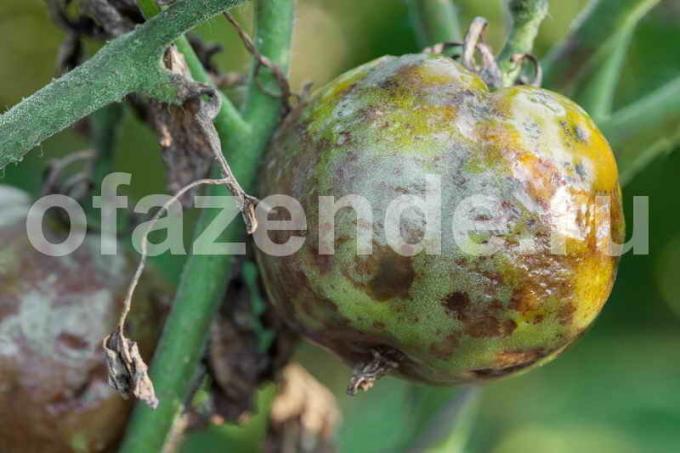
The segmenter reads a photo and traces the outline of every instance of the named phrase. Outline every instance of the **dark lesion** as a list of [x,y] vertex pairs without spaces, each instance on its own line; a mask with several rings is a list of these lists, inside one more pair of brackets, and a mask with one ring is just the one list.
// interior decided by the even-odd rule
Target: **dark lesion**
[[379,261],[377,274],[369,281],[369,287],[373,296],[377,299],[383,301],[392,298],[403,297],[407,297],[415,277],[415,273],[413,267],[411,258],[398,255],[395,252],[394,256],[385,257]]

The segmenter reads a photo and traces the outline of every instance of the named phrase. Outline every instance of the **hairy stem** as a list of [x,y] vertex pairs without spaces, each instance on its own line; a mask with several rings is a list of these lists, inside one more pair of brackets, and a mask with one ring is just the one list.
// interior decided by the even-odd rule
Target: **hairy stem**
[[502,77],[502,86],[512,86],[521,72],[521,62],[514,58],[515,55],[531,53],[534,41],[538,33],[541,24],[548,12],[548,0],[510,0],[508,5],[512,20],[512,27],[506,43],[498,58],[498,62]]
[[574,89],[584,77],[596,68],[615,51],[624,32],[630,32],[644,15],[661,0],[591,0],[589,6],[576,20],[567,38],[551,51],[544,61],[545,82],[547,87],[562,92]]
[[177,92],[174,84],[161,65],[161,57],[166,47],[187,31],[219,13],[245,0],[184,0],[177,2],[141,27],[110,42],[89,60],[19,103],[0,117],[0,169],[5,167],[8,163],[20,161],[25,154],[49,137],[88,115],[111,103],[119,101],[126,95],[133,92],[143,92],[168,102],[176,101]]
[[[248,125],[243,119],[240,113],[230,100],[218,90],[216,90],[221,99],[221,109],[214,121],[218,130],[222,129],[225,135],[242,135],[248,132]],[[201,83],[213,86],[211,78],[203,66],[188,40],[185,36],[180,36],[175,42],[176,47],[183,55],[194,80]],[[160,13],[161,9],[154,0],[139,0],[138,3],[145,17],[152,17]]]
[[615,152],[618,160],[622,183],[628,182],[649,163],[657,157],[676,148],[680,145],[680,76],[661,88],[630,105],[618,111],[602,123],[601,127]]
[[456,10],[452,0],[407,0],[409,11],[416,34],[419,46],[424,47],[443,42],[460,41],[462,37],[461,31]]
[[107,105],[121,100],[125,95],[140,88],[140,84],[135,73],[128,73],[128,69],[133,66],[134,60],[124,53],[117,55],[113,51],[117,52],[127,47],[127,38],[123,41],[114,41],[90,60],[51,83],[17,105],[0,117],[0,168],[4,168],[7,164],[21,161],[24,155],[47,138]]
[[[192,255],[188,260],[182,276],[172,310],[168,318],[151,367],[151,375],[160,403],[155,412],[141,403],[136,405],[121,451],[126,452],[144,452],[161,450],[177,414],[182,410],[194,373],[204,350],[211,320],[222,301],[233,258],[227,255],[208,256],[204,255]],[[243,137],[224,136],[224,130],[218,129],[225,148],[233,151],[229,157],[232,168],[241,185],[249,192],[255,184],[255,174],[260,157],[280,118],[282,101],[263,92],[252,79],[243,117],[249,122],[250,133]],[[256,41],[259,51],[284,70],[288,68],[293,18],[294,0],[259,0],[255,5]],[[232,224],[222,236],[221,241],[230,242],[242,240],[244,231],[241,225]],[[201,232],[215,217],[216,212],[205,210],[200,219],[196,231]],[[263,84],[272,83],[272,75],[265,69],[261,69],[258,76]],[[216,185],[211,191],[210,195],[227,195],[226,188]]]

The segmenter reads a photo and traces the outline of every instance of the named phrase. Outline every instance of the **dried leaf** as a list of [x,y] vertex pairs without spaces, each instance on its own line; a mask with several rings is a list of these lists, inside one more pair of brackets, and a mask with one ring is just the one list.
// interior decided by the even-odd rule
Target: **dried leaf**
[[318,453],[335,451],[332,438],[341,420],[341,416],[334,395],[298,364],[291,363],[282,372],[278,393],[272,405],[270,416],[270,423],[266,446],[266,451],[286,453],[291,452],[311,452]]
[[[186,90],[184,103],[180,106],[149,100],[149,118],[158,135],[163,159],[168,169],[167,179],[169,192],[174,193],[193,181],[206,177],[214,160],[214,148],[221,150],[219,137],[212,121],[219,110],[219,97],[212,96],[209,103],[203,100],[202,95],[211,93],[197,89],[197,84],[184,83]],[[191,80],[189,71],[183,56],[172,46],[166,53],[164,61],[168,70],[178,76],[177,80]],[[192,192],[181,199],[183,206],[189,206]]]
[[126,338],[121,331],[116,331],[104,339],[103,345],[106,354],[108,373],[108,382],[114,388],[126,399],[132,396],[143,401],[152,408],[156,409],[159,401],[156,397],[153,384],[148,375],[148,369],[139,352],[137,343]]

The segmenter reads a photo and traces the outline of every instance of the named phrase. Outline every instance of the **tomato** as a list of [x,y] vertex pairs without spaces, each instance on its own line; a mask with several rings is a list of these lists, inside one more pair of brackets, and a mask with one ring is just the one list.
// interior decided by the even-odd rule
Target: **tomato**
[[[112,447],[122,433],[131,403],[122,399],[107,383],[107,372],[102,341],[115,327],[126,289],[135,263],[125,255],[103,256],[99,253],[99,236],[88,236],[82,246],[70,256],[58,257],[44,255],[33,248],[26,235],[26,215],[30,199],[24,194],[8,187],[0,187],[0,330],[0,451],[36,451],[47,452],[102,451]],[[130,336],[139,342],[145,356],[149,357],[155,343],[163,313],[162,298],[165,286],[148,281],[140,288],[129,321]]]
[[[313,95],[307,104],[289,117],[274,138],[261,171],[261,195],[284,194],[299,200],[306,215],[307,227],[300,250],[281,258],[258,250],[258,259],[267,291],[277,312],[298,332],[355,365],[370,362],[376,351],[394,362],[396,375],[440,385],[502,377],[548,361],[575,340],[594,320],[610,294],[619,260],[609,250],[610,244],[623,242],[624,228],[616,161],[606,140],[586,113],[570,99],[541,88],[521,86],[491,90],[477,75],[449,58],[427,54],[384,57],[345,73]],[[386,232],[391,203],[404,195],[427,198],[429,184],[436,189],[422,205],[403,210],[396,227],[403,241],[396,249]],[[356,194],[370,203],[370,213],[341,209],[331,219],[319,215],[319,196],[341,197]],[[441,214],[441,235],[428,235],[425,210]],[[318,250],[329,231],[334,232],[334,255]],[[357,253],[357,239],[368,230],[370,254]],[[496,226],[480,228],[461,236],[469,221]],[[280,242],[297,233],[275,232],[271,239]],[[470,252],[484,246],[495,246],[493,253]]]

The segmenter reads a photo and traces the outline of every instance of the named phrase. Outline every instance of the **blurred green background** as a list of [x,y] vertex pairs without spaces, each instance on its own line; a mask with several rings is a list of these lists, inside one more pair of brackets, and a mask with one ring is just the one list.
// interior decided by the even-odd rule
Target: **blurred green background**
[[[556,361],[530,373],[485,386],[459,421],[470,425],[470,439],[463,450],[473,452],[667,452],[680,450],[680,194],[680,151],[657,160],[624,189],[628,225],[632,225],[632,196],[649,196],[650,213],[650,254],[645,256],[624,255],[614,293],[598,321],[586,335]],[[418,50],[404,3],[399,0],[299,0],[294,42],[293,81],[296,89],[309,80],[318,86],[344,70],[381,55],[411,53]],[[387,378],[371,392],[350,400],[343,392],[349,371],[329,355],[306,344],[297,355],[306,367],[336,392],[344,411],[344,423],[338,439],[342,452],[402,451],[415,438],[426,436],[433,429],[449,426],[455,405],[449,397],[461,392],[455,389],[433,389],[416,394],[413,386]],[[64,33],[51,23],[41,0],[1,0],[0,5],[0,106],[4,111],[54,78],[56,55]],[[680,0],[665,0],[645,18],[636,31],[617,92],[616,107],[624,106],[680,74]],[[165,190],[155,136],[127,111],[115,169],[134,174],[130,194],[135,197]],[[0,175],[0,183],[11,184],[36,192],[46,159],[87,147],[84,137],[68,130],[47,141],[20,165],[9,168]],[[185,452],[254,451],[264,429],[263,417],[255,417],[245,428],[219,427],[191,435],[182,447]],[[585,0],[553,1],[535,48],[539,57],[564,36],[573,18],[586,4]],[[489,41],[499,49],[508,23],[501,0],[457,0],[463,25],[479,14],[490,19]],[[198,33],[208,40],[223,43],[225,50],[216,58],[223,70],[243,70],[247,58],[232,30],[221,19],[204,25]],[[183,258],[163,259],[163,272],[175,279]],[[271,389],[264,389],[260,399],[263,406],[271,397]],[[244,21],[250,17],[248,5],[237,12]],[[452,451],[458,446],[448,445],[443,451]]]

